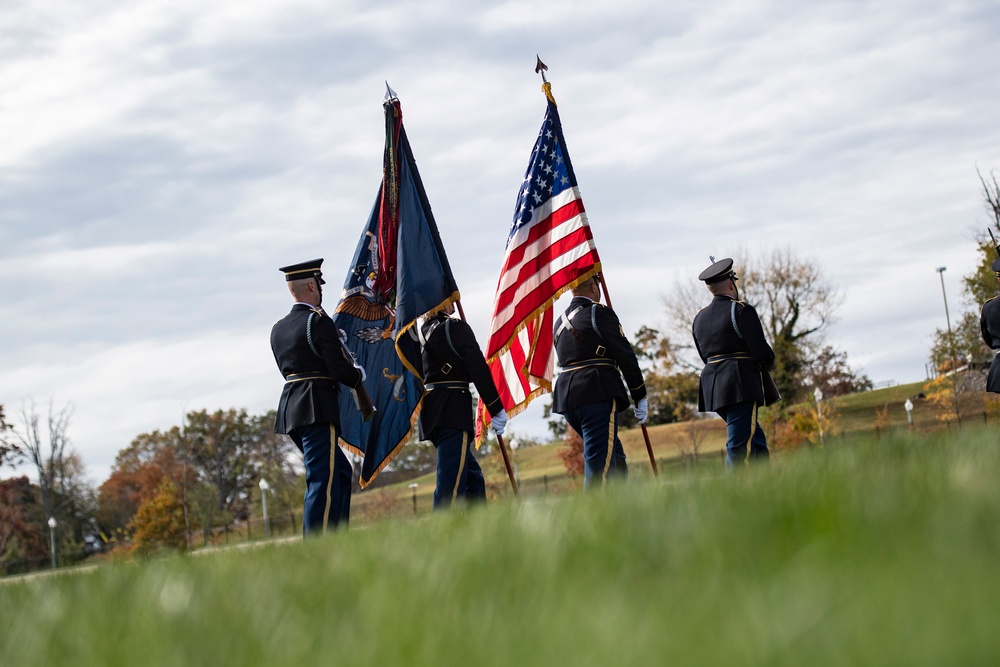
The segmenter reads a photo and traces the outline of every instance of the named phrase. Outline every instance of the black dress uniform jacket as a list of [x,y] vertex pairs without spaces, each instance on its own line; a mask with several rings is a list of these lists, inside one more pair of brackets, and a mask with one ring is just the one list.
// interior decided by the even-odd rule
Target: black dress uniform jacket
[[469,387],[470,382],[474,383],[478,392],[491,416],[500,412],[503,408],[496,386],[473,331],[467,323],[440,313],[423,322],[421,330],[424,341],[421,353],[426,392],[424,396],[418,424],[420,439],[434,441],[441,429],[448,428],[471,432],[474,428],[474,408]]
[[[560,415],[580,406],[614,399],[618,412],[629,407],[629,395],[635,403],[647,395],[642,373],[632,346],[624,335],[619,319],[612,309],[581,296],[573,297],[565,315],[578,311],[570,319],[571,327],[560,332],[560,317],[555,324],[555,347],[559,364],[564,368],[555,381],[552,411]],[[629,388],[622,381],[622,374]]]
[[273,354],[280,370],[286,380],[279,402],[275,425],[275,433],[286,434],[293,429],[315,423],[331,423],[340,429],[338,397],[340,382],[354,389],[361,383],[361,374],[348,357],[340,340],[338,328],[329,316],[304,304],[295,304],[287,315],[273,326],[270,339]]
[[701,358],[706,365],[701,374],[700,381],[699,410],[704,413],[751,400],[759,405],[764,405],[764,396],[762,371],[770,371],[774,363],[775,355],[765,337],[760,320],[754,308],[727,295],[716,295],[711,303],[696,315],[692,326],[695,345]]
[[[987,301],[982,308],[980,320],[981,330],[984,342],[993,350],[1000,350],[1000,298],[994,298]],[[1000,393],[1000,356],[994,356],[989,371],[987,382],[987,392]]]

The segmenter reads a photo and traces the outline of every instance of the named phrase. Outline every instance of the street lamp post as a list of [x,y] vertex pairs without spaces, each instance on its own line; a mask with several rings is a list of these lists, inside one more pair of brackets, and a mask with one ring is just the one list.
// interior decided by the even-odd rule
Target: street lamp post
[[952,331],[950,323],[950,316],[947,301],[945,286],[943,278],[943,274],[946,269],[947,268],[942,266],[936,269],[940,276],[946,316],[947,330],[948,330],[951,366],[953,367],[948,370],[954,370],[955,356],[956,356]]
[[47,522],[50,529],[50,540],[51,562],[52,569],[56,569],[57,565],[55,530],[57,525],[57,522],[54,517],[49,517],[48,522]]
[[817,406],[817,418],[819,430],[820,444],[824,445],[824,435],[821,410],[821,402],[823,397],[823,393],[819,387],[817,386],[814,391],[814,396]]
[[417,513],[417,501],[416,490],[419,485],[418,483],[412,483],[408,485],[412,492],[412,500],[413,512],[415,516]]
[[263,514],[265,537],[269,537],[270,535],[268,514],[266,497],[269,489],[269,485],[265,479],[261,478],[258,485],[261,491],[263,510]]

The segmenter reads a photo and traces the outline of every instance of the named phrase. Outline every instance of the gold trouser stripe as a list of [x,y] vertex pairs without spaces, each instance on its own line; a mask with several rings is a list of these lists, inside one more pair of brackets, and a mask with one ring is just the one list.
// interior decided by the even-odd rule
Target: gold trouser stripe
[[452,504],[454,504],[456,499],[462,473],[464,469],[467,453],[467,448],[468,444],[467,439],[467,433],[463,431],[462,438],[461,455],[460,464],[458,470],[452,495]]
[[615,442],[615,403],[613,399],[609,420],[608,437],[608,441],[606,459],[602,476],[602,488],[605,486],[610,465],[612,458],[613,450]]
[[757,425],[757,415],[758,407],[756,403],[754,403],[752,412],[751,417],[750,434],[746,443],[745,444],[747,452],[747,456],[749,456],[750,449],[752,445],[752,441],[755,434],[756,429]]
[[329,514],[331,503],[331,493],[333,478],[334,478],[335,448],[337,445],[337,436],[334,424],[330,424],[330,459],[328,475],[328,480],[326,490],[326,501],[323,516],[323,531],[327,532]]

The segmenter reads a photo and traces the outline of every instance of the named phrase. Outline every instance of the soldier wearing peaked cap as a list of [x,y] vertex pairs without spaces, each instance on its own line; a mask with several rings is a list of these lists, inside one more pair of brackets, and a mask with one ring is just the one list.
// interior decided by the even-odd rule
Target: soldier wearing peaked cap
[[[981,312],[980,321],[982,337],[987,346],[996,351],[1000,350],[1000,298],[994,297],[984,303]],[[987,392],[1000,393],[1000,354],[995,354],[990,366],[987,382]],[[992,263],[991,269],[996,273],[998,281],[1000,281],[1000,257]]]
[[757,409],[765,403],[764,376],[773,367],[775,356],[765,337],[759,317],[753,307],[738,300],[737,276],[733,269],[733,259],[716,260],[698,276],[713,295],[712,302],[696,315],[692,328],[695,345],[705,365],[700,377],[699,411],[714,411],[727,422],[726,466],[742,463],[747,456],[748,447],[751,459],[766,460],[769,455],[765,435],[757,420]]
[[612,309],[599,303],[601,295],[599,276],[594,276],[572,290],[573,298],[564,314],[555,324],[554,343],[561,371],[554,385],[552,411],[565,417],[566,421],[583,438],[584,458],[584,490],[603,487],[609,478],[625,479],[627,475],[626,457],[618,435],[619,415],[634,401],[639,424],[645,423],[647,412],[646,390],[642,373],[631,345],[624,335],[619,319]]
[[472,453],[474,422],[474,409],[469,387],[470,382],[474,384],[491,416],[491,426],[498,435],[502,435],[507,421],[507,416],[491,374],[471,327],[466,322],[452,318],[455,307],[450,303],[418,326],[418,335],[421,345],[421,361],[426,392],[419,417],[419,439],[432,441],[437,451],[437,474],[433,502],[434,510],[448,509],[458,501],[486,501],[485,479],[480,466]]
[[317,534],[349,521],[353,468],[337,443],[340,429],[338,399],[339,383],[356,389],[366,376],[364,370],[354,364],[342,345],[338,328],[321,307],[323,278],[321,271],[322,258],[280,268],[294,302],[290,312],[273,326],[270,338],[272,352],[285,381],[277,410],[275,433],[288,434],[303,453],[306,477],[303,524],[304,534]]

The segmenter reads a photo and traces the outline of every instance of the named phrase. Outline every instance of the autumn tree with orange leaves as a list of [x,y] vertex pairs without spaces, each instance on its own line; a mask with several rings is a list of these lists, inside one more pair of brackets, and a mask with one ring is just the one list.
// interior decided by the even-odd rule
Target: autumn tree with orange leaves
[[185,512],[179,489],[170,479],[164,478],[151,496],[144,500],[129,525],[133,538],[132,549],[142,554],[148,554],[164,548],[171,548],[183,551],[189,548],[188,529],[186,525]]
[[168,430],[142,434],[118,454],[110,476],[99,490],[99,524],[120,541],[143,540],[146,551],[159,534],[165,540],[164,545],[176,546],[173,530],[178,516],[182,521],[185,547],[190,547],[192,532],[201,528],[247,519],[259,511],[259,496],[254,495],[261,479],[267,480],[271,490],[269,501],[274,512],[284,512],[300,505],[301,489],[294,447],[287,438],[273,433],[274,414],[250,415],[243,409],[225,411],[195,411],[185,416],[184,424]]

